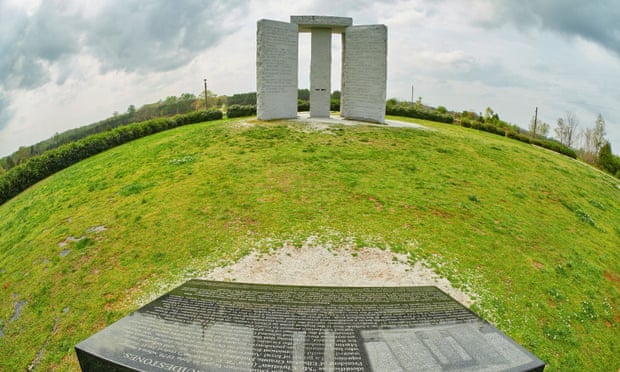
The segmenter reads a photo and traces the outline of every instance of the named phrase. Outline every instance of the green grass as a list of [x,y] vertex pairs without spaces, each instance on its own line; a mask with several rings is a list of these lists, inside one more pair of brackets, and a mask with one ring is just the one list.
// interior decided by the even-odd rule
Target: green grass
[[[360,247],[369,245],[410,253],[415,261],[422,259],[453,283],[476,296],[475,311],[548,363],[548,370],[616,370],[620,365],[619,320],[620,287],[620,191],[618,181],[586,165],[552,152],[497,136],[463,128],[415,120],[433,129],[423,130],[369,126],[335,127],[321,132],[288,122],[240,124],[239,120],[224,120],[179,128],[138,140],[90,158],[45,180],[0,207],[0,326],[5,334],[0,340],[0,370],[24,370],[42,351],[38,369],[78,370],[73,346],[178,283],[241,257],[253,249],[268,249],[289,241],[299,244],[312,234],[325,241],[349,241]],[[20,316],[11,322],[17,302],[25,301]]]

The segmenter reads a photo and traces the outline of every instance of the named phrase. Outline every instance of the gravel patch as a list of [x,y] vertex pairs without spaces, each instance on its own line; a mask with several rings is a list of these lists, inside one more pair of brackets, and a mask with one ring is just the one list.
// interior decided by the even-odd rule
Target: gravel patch
[[306,244],[299,248],[287,245],[269,253],[254,251],[236,263],[215,269],[203,279],[211,280],[251,283],[293,285],[330,286],[436,286],[467,307],[471,305],[473,301],[467,294],[452,286],[448,280],[440,277],[431,269],[418,262],[413,265],[409,264],[407,256],[376,248],[329,248],[319,245],[310,245]]
[[393,120],[385,120],[385,124],[382,124],[346,119],[336,115],[332,115],[328,118],[316,118],[310,117],[309,112],[298,112],[298,119],[291,119],[294,121],[298,121],[310,124],[317,130],[326,129],[331,125],[339,124],[344,125],[367,125],[383,127],[389,126],[393,127],[410,128],[432,130],[432,128],[426,127],[418,124]]

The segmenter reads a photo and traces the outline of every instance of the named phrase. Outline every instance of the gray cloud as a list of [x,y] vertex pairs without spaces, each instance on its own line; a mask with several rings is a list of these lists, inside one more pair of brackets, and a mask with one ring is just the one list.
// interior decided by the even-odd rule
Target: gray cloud
[[133,0],[110,2],[92,21],[85,35],[86,49],[100,60],[104,69],[118,69],[142,72],[171,70],[186,64],[199,53],[214,45],[224,36],[233,30],[234,25],[227,15],[244,6],[245,2],[237,1],[184,1],[182,6],[175,1],[153,1]]
[[[181,4],[175,1],[161,0],[111,0],[98,5],[98,10],[86,9],[83,3],[60,0],[46,0],[30,14],[24,9],[0,2],[0,92],[6,92],[0,98],[0,129],[7,124],[12,116],[8,109],[11,91],[18,89],[35,89],[55,79],[57,84],[63,84],[69,76],[80,76],[79,71],[75,71],[77,57],[85,54],[95,57],[104,71],[119,70],[142,73],[173,70],[190,62],[196,56],[218,42],[235,28],[234,17],[245,8],[247,2],[242,0],[229,1],[219,0],[206,1],[196,0],[186,0]],[[54,70],[60,73],[53,76]]]
[[518,28],[528,28],[532,27],[549,30],[573,37],[580,37],[595,43],[611,51],[620,57],[620,8],[616,0],[601,0],[593,1],[571,0],[554,1],[544,0],[513,1],[508,0],[480,0],[477,4],[491,11],[478,19],[478,23],[485,27],[498,27],[508,22],[513,24]]
[[0,58],[0,84],[9,89],[21,88],[26,89],[35,88],[44,84],[50,80],[48,69],[49,64],[59,62],[70,55],[78,52],[78,41],[76,37],[78,27],[77,20],[66,13],[62,3],[50,2],[42,2],[41,6],[33,15],[29,16],[23,11],[5,6],[0,9],[2,16],[0,20],[2,36],[0,40],[0,48],[3,52]]
[[0,48],[3,52],[0,58],[0,84],[9,89],[21,88],[28,89],[35,88],[50,81],[49,64],[62,63],[79,54],[87,53],[97,58],[105,70],[121,70],[142,72],[167,71],[184,65],[201,52],[215,44],[233,28],[228,16],[244,6],[245,1],[184,1],[182,5],[172,1],[160,0],[132,0],[128,1],[112,0],[104,3],[94,15],[84,16],[85,11],[66,1],[43,1],[41,5],[31,16],[21,9],[12,8],[7,5],[0,5],[1,25]]

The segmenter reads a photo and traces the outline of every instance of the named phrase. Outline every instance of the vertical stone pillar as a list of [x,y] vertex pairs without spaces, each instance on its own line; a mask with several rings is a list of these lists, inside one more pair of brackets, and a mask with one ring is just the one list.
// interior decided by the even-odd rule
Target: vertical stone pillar
[[387,68],[387,27],[383,25],[370,25],[368,26],[350,26],[345,29],[343,47],[343,61],[341,115],[345,118],[383,123],[385,119],[385,111]]
[[257,24],[257,57],[256,62],[257,70],[257,117],[261,120],[297,118],[298,56],[298,26],[294,24],[269,20],[260,20]]
[[346,99],[345,95],[343,93],[346,89],[345,71],[344,66],[345,57],[346,43],[346,39],[344,31],[341,35],[341,71],[340,104],[340,116],[344,118],[343,109],[346,105],[345,103]]
[[328,28],[315,28],[311,30],[311,55],[310,78],[310,117],[329,117],[330,113],[331,75],[331,65],[332,61],[331,54],[331,45],[332,31]]

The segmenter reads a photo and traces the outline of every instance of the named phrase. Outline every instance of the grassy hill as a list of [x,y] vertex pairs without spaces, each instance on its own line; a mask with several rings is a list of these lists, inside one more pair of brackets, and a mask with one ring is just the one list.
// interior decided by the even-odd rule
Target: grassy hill
[[470,129],[415,120],[431,130],[371,126],[335,127],[318,131],[301,124],[283,121],[268,123],[236,119],[197,124],[156,134],[97,155],[46,179],[0,207],[0,370],[22,370],[34,363],[38,370],[78,370],[73,345],[134,310],[150,296],[161,294],[174,285],[243,256],[254,248],[265,249],[290,241],[300,243],[313,234],[330,241],[353,238],[358,246],[374,246],[410,253],[414,259],[423,259],[440,273],[478,299],[473,309],[549,364],[548,370],[616,370],[620,365],[619,327],[620,321],[620,190],[617,180],[583,164],[550,151]]

